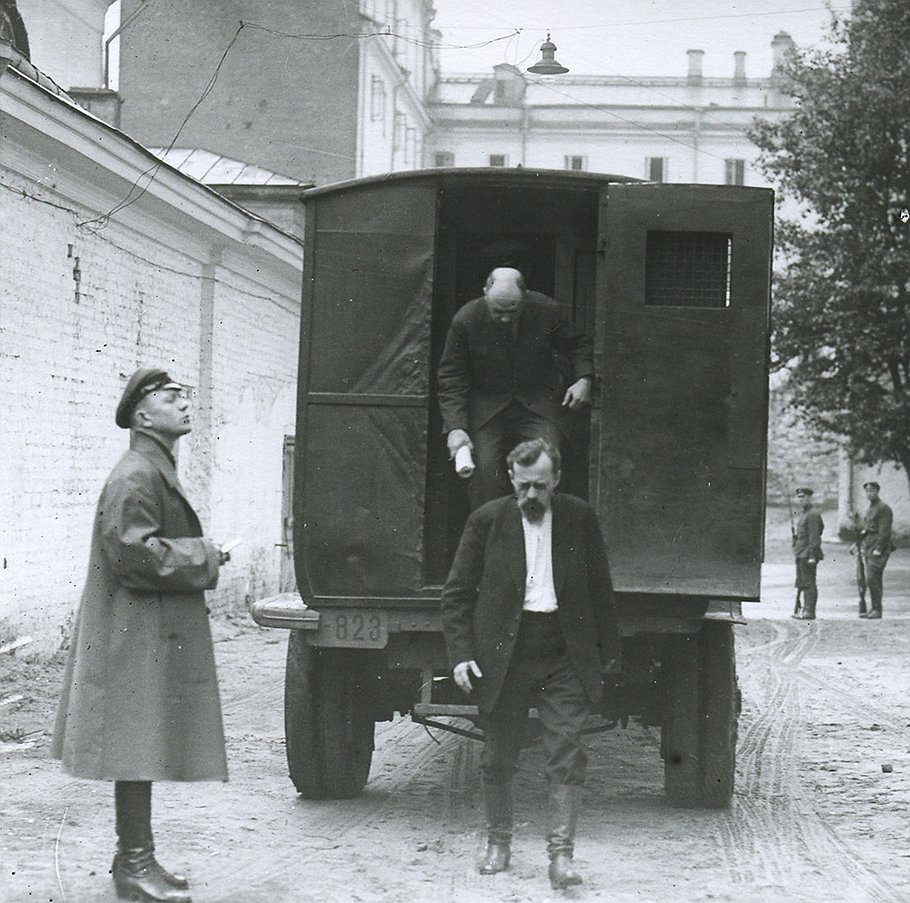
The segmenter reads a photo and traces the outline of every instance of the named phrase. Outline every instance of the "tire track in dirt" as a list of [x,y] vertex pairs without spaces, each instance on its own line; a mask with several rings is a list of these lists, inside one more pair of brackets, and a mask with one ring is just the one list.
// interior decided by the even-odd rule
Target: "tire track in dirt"
[[742,650],[740,670],[744,691],[744,721],[738,752],[738,790],[721,826],[727,869],[738,884],[779,889],[805,887],[808,875],[824,876],[827,900],[832,898],[830,888],[839,888],[845,901],[900,901],[906,898],[878,877],[817,813],[801,779],[800,733],[805,723],[802,692],[809,683],[829,694],[832,689],[820,680],[813,679],[801,666],[821,639],[821,626],[773,621],[776,636],[770,642]]
[[[422,783],[430,784],[429,791],[438,798],[441,792],[445,813],[456,818],[473,777],[473,759],[468,740],[448,734],[434,740],[405,717],[392,722],[377,724],[377,743],[370,776],[364,795],[352,800],[305,801],[296,797],[289,781],[283,793],[272,784],[267,799],[257,799],[256,806],[260,813],[258,830],[280,839],[277,846],[287,846],[287,853],[264,857],[254,844],[251,850],[236,850],[229,863],[202,877],[206,895],[199,899],[226,900],[239,899],[237,886],[266,888],[275,880],[286,888],[289,874],[300,873],[300,887],[307,886],[307,861],[300,861],[304,848],[306,860],[318,859],[320,900],[351,899],[349,880],[352,868],[359,872],[351,846],[354,836],[361,843],[383,843],[380,829],[384,821],[407,822],[407,804],[420,808]],[[448,773],[448,782],[440,788],[439,774]],[[375,899],[383,899],[383,888],[377,888]],[[337,858],[337,869],[330,867]]]

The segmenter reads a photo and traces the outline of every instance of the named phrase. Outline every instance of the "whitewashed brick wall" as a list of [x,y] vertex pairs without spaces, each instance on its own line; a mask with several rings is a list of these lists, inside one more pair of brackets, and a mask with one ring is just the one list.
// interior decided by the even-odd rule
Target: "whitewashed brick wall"
[[128,432],[114,426],[114,410],[126,379],[138,365],[161,365],[195,389],[195,432],[182,441],[178,453],[180,475],[209,535],[220,541],[236,534],[244,538],[211,598],[214,607],[239,606],[278,589],[281,530],[282,441],[293,430],[299,312],[299,279],[277,290],[245,278],[242,258],[207,271],[196,236],[188,234],[185,254],[114,221],[95,234],[75,224],[98,214],[11,169],[0,166],[0,406],[3,435],[0,474],[0,642],[27,635],[34,638],[27,651],[50,652],[64,641],[85,579],[93,512],[105,477],[128,444]]

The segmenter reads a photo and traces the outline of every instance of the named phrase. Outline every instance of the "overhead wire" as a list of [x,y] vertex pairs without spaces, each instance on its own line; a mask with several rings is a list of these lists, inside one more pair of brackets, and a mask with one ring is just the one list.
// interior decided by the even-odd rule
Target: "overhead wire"
[[[794,15],[815,12],[833,11],[838,12],[852,10],[852,4],[840,6],[826,4],[821,6],[805,7],[796,9],[772,10],[759,12],[737,13],[709,15],[623,21],[609,21],[584,25],[570,25],[560,24],[559,32],[625,27],[648,26],[660,24],[674,24],[715,20]],[[491,31],[491,26],[472,25],[470,26],[448,26],[449,31]],[[510,27],[526,31],[540,26],[525,23],[519,26],[509,22]]]
[[284,32],[256,23],[241,20],[235,32],[222,53],[203,91],[189,109],[179,127],[163,153],[155,163],[143,172],[133,181],[124,198],[100,216],[78,222],[77,226],[82,230],[95,232],[106,227],[112,216],[135,203],[144,195],[154,181],[167,153],[172,150],[189,121],[215,87],[222,68],[242,32],[246,29],[258,30],[282,37],[307,40],[334,40],[345,38],[360,40],[377,37],[390,37],[421,47],[456,49],[476,49],[516,37],[518,31],[472,44],[459,45],[442,42],[425,41],[395,32],[389,27],[384,30],[369,32],[309,33],[296,33]]
[[[179,269],[148,258],[121,244],[99,231],[90,232],[93,237],[126,254],[139,262],[147,264],[156,270],[196,280],[207,280],[231,289],[246,297],[270,302],[284,312],[293,313],[289,306],[280,302],[278,295],[265,295],[250,291],[234,283],[219,277]],[[55,202],[25,189],[0,180],[0,187],[24,200],[44,205],[71,215],[75,226],[80,226],[79,211],[66,205]]]

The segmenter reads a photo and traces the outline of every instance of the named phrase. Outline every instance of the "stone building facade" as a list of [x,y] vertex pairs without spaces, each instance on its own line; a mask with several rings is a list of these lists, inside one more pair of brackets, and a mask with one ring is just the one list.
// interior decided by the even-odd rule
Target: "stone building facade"
[[778,67],[794,42],[784,31],[774,37],[775,69],[761,77],[747,77],[745,52],[733,55],[729,78],[707,78],[702,75],[703,50],[689,50],[687,71],[678,77],[637,77],[586,75],[537,76],[507,64],[496,66],[490,75],[443,76],[430,109],[433,126],[427,137],[427,165],[494,166],[583,170],[614,173],[653,181],[758,185],[767,184],[753,164],[758,151],[747,135],[755,116],[776,119],[792,109]]

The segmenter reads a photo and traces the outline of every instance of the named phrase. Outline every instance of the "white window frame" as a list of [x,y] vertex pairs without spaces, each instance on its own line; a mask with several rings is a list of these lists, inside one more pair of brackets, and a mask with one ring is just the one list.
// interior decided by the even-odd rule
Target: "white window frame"
[[745,184],[745,160],[740,158],[727,158],[725,161],[725,185],[732,185],[741,186]]
[[385,113],[386,93],[384,80],[380,76],[374,75],[371,78],[371,96],[370,117],[373,122],[385,120]]
[[[651,181],[663,184],[667,182],[669,177],[669,158],[661,156],[650,157],[645,157],[645,172],[644,176],[647,181]],[[660,161],[660,170],[661,168],[660,178],[654,179],[652,173],[653,165],[655,161]]]

